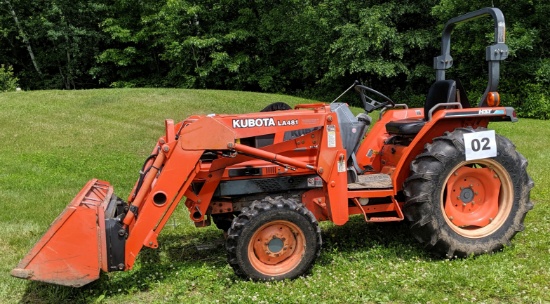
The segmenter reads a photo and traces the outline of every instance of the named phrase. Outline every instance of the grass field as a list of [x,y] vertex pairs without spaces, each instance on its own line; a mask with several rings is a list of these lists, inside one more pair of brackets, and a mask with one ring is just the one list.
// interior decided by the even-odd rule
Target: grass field
[[529,161],[529,172],[536,184],[530,195],[536,205],[525,220],[525,231],[517,235],[511,246],[498,253],[460,260],[446,260],[431,257],[410,235],[406,223],[366,225],[361,217],[353,217],[347,225],[340,227],[323,222],[323,250],[310,275],[293,281],[258,283],[238,279],[226,262],[225,251],[219,244],[223,234],[214,228],[196,229],[188,219],[187,211],[179,207],[159,238],[160,249],[143,249],[132,272],[104,274],[98,281],[78,289],[43,284],[12,278],[9,272],[47,229],[49,225],[86,182],[94,177],[110,181],[118,195],[125,198],[136,180],[143,161],[162,132],[165,118],[180,120],[191,114],[226,113],[241,113],[255,111],[276,100],[295,104],[304,100],[286,96],[239,92],[155,89],[133,89],[129,90],[46,91],[0,94],[0,202],[2,209],[0,215],[0,303],[193,303],[197,302],[216,303],[376,303],[380,302],[457,303],[531,303],[550,302],[550,173],[550,122],[524,119],[517,123],[496,123],[489,126],[512,140]]

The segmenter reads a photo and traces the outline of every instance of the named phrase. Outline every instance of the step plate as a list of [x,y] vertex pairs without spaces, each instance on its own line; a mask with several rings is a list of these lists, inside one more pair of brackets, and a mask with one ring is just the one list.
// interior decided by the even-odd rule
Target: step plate
[[352,190],[361,189],[387,189],[393,187],[392,182],[390,175],[384,174],[370,174],[366,175],[358,175],[358,182],[348,184],[348,189]]

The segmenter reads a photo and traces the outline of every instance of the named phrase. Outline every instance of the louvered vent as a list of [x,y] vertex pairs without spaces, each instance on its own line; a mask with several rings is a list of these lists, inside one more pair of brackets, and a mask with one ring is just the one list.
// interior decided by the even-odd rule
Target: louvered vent
[[265,167],[264,169],[264,173],[265,175],[276,174],[277,172],[277,167],[273,166],[274,167]]

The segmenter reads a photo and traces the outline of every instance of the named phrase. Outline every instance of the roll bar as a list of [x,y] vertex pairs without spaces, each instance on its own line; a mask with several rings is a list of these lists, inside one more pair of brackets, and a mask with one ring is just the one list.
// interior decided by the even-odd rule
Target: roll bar
[[445,80],[445,70],[452,66],[453,60],[450,54],[450,50],[451,32],[458,24],[474,20],[484,16],[489,15],[494,19],[494,43],[490,45],[486,48],[486,58],[489,66],[488,85],[478,105],[479,107],[488,106],[486,100],[489,92],[496,92],[499,82],[500,62],[508,57],[508,47],[505,43],[505,22],[503,14],[500,9],[488,7],[475,11],[450,19],[445,25],[442,35],[442,40],[441,55],[434,57],[434,68],[436,71],[436,81]]

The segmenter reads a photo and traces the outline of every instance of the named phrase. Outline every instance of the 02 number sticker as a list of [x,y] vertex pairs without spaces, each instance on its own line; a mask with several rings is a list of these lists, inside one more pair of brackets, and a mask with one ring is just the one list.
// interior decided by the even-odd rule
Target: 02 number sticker
[[470,133],[465,133],[463,136],[465,148],[465,152],[466,160],[473,160],[486,158],[493,157],[497,157],[497,146],[495,138],[495,130],[489,130],[487,131],[478,132]]

